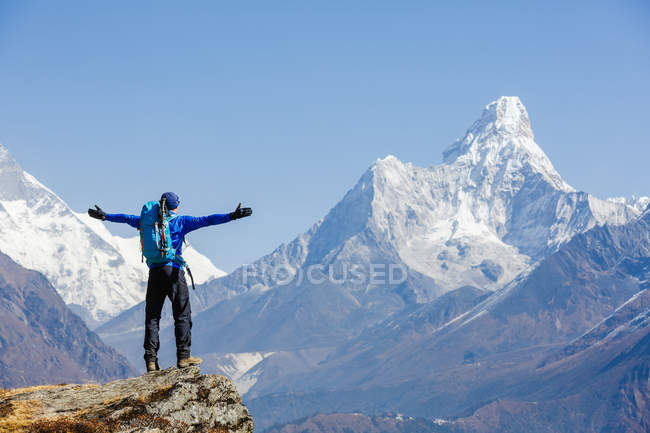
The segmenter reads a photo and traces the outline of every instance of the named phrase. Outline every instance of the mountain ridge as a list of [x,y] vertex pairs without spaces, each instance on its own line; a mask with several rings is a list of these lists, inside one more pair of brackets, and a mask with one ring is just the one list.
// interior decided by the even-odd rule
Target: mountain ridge
[[7,255],[0,253],[0,310],[2,317],[0,324],[0,387],[10,387],[75,381],[83,382],[121,378],[136,371],[124,357],[105,345],[95,333],[89,330],[83,321],[69,309],[45,277],[36,271],[28,270],[16,263]]

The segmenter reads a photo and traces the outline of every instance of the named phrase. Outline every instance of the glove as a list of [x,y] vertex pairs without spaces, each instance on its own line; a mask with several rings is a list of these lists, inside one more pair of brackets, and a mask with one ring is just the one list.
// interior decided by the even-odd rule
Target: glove
[[231,220],[235,220],[240,218],[247,217],[252,215],[252,209],[248,207],[244,208],[241,207],[241,203],[239,203],[238,207],[237,207],[234,212],[229,213]]
[[96,209],[91,209],[93,208],[88,209],[88,215],[93,218],[103,220],[105,220],[106,213],[98,206],[96,204],[95,206]]

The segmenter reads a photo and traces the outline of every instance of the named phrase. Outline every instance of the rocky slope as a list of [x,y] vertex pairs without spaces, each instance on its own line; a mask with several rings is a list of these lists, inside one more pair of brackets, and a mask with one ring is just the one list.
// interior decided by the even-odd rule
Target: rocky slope
[[[99,221],[93,220],[84,214],[77,214],[52,191],[22,169],[5,148],[0,145],[0,241],[1,250],[22,266],[42,272],[53,285],[64,300],[91,326],[107,320],[144,299],[147,269],[140,259],[139,241],[137,236],[127,239],[111,235]],[[190,247],[183,251],[200,283],[224,274],[206,258]],[[133,204],[131,212],[138,213],[138,204]]]
[[646,289],[641,295],[645,298],[641,303],[646,305],[638,315],[628,320],[615,314],[603,322],[619,322],[621,329],[611,328],[607,336],[584,347],[585,341],[580,342],[581,349],[575,353],[575,343],[571,343],[559,352],[561,360],[548,364],[544,363],[528,377],[524,378],[506,398],[493,401],[480,408],[470,416],[454,421],[454,432],[480,433],[498,431],[507,433],[520,431],[570,433],[578,431],[587,433],[610,432],[627,432],[641,433],[650,431],[650,342],[650,296]]
[[120,432],[176,432],[253,433],[253,421],[231,381],[221,376],[201,375],[198,366],[184,369],[173,368],[128,379],[120,380],[101,385],[61,385],[0,391],[0,432],[18,431],[46,433],[59,433],[65,431],[74,431],[91,433]]
[[61,298],[42,274],[22,267],[0,252],[0,387],[13,387],[49,383],[103,381],[125,377],[136,372],[125,358],[103,343],[95,333],[89,330],[83,321],[68,309]]

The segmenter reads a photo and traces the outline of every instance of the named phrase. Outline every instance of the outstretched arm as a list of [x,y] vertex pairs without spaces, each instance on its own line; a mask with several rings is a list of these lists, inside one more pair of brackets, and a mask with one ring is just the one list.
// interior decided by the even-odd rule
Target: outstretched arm
[[140,217],[139,215],[119,214],[105,214],[105,220],[107,221],[119,223],[125,223],[135,228],[139,228]]
[[99,206],[95,205],[96,209],[88,208],[88,213],[92,218],[109,221],[111,222],[124,223],[128,224],[134,228],[138,228],[139,226],[140,217],[136,215],[120,214],[108,214],[102,210]]
[[176,218],[177,222],[175,223],[181,225],[181,233],[184,235],[190,232],[198,229],[204,227],[214,225],[222,224],[230,221],[230,217],[229,214],[213,214],[206,216],[199,217],[187,216],[180,216]]
[[221,224],[241,218],[249,216],[253,213],[251,208],[241,208],[241,202],[234,212],[223,214],[214,214],[201,217],[181,216],[177,218],[182,227],[180,228],[183,235],[203,227]]

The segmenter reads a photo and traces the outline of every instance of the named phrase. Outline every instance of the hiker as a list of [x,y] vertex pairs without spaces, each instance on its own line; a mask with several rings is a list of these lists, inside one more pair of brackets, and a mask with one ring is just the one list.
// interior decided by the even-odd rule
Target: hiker
[[[190,355],[192,319],[188,288],[185,277],[185,267],[193,282],[191,272],[182,257],[182,248],[185,235],[200,228],[224,223],[252,215],[252,208],[241,208],[241,202],[234,212],[197,217],[177,215],[180,199],[174,192],[166,192],[161,197],[160,202],[148,202],[143,208],[141,215],[107,214],[95,204],[96,209],[88,209],[89,216],[100,220],[127,224],[140,230],[143,255],[149,268],[149,274],[146,297],[146,316],[145,320],[144,355],[147,371],[160,370],[157,357],[159,346],[159,323],[164,302],[167,296],[172,303],[177,351],[177,367],[182,368],[202,363],[201,359]],[[155,254],[151,254],[150,242],[154,242]],[[171,238],[165,240],[165,232]],[[167,225],[168,229],[162,229]]]

